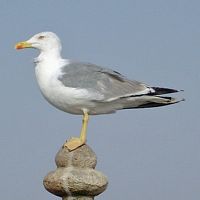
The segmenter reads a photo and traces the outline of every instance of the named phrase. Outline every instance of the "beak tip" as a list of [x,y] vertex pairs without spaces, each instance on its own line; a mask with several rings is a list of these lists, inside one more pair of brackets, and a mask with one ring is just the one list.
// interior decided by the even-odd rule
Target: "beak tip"
[[23,49],[23,45],[19,43],[17,43],[14,48],[17,50],[22,49]]
[[19,49],[18,45],[15,45],[14,49],[18,50]]

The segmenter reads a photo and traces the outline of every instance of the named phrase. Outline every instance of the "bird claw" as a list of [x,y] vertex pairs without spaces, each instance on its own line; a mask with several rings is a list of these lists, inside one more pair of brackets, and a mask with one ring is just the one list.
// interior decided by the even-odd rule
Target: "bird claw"
[[80,138],[72,137],[69,141],[65,141],[67,142],[62,146],[65,147],[70,151],[72,151],[76,149],[85,144],[85,142],[83,142]]

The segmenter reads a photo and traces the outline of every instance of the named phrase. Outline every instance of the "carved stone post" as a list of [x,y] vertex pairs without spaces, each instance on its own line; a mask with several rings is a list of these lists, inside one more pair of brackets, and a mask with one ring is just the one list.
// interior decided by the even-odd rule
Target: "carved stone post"
[[89,146],[84,145],[71,152],[66,148],[62,147],[57,154],[55,159],[57,167],[55,171],[50,172],[44,179],[44,188],[51,193],[60,197],[64,200],[93,200],[95,196],[101,193],[106,189],[108,182],[106,177],[100,172],[94,169],[96,165],[97,161],[95,154]]

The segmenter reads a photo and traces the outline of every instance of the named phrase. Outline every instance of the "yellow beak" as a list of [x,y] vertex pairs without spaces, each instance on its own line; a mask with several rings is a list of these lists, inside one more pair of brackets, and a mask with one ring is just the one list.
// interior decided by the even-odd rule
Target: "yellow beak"
[[20,42],[15,45],[15,49],[19,49],[30,48],[32,47],[32,44],[27,42],[28,41],[22,41],[24,42]]

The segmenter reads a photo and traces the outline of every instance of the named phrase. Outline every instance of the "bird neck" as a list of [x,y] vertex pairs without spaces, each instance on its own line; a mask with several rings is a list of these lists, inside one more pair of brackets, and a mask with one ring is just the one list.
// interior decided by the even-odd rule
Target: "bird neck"
[[52,50],[45,51],[41,51],[38,57],[34,59],[35,64],[36,63],[43,62],[51,62],[57,60],[61,60],[62,58],[60,53],[61,52],[56,49],[50,49]]

